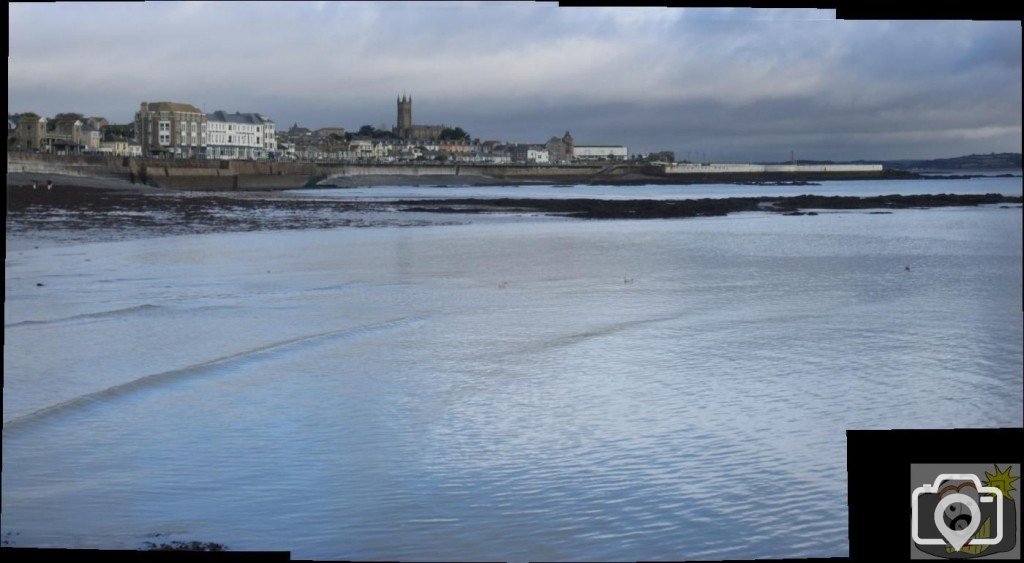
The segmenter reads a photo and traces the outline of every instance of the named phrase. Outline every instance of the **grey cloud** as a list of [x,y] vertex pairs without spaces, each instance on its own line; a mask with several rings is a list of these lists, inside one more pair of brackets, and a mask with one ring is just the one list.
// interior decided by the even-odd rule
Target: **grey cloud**
[[1020,150],[1021,52],[1019,24],[1000,22],[842,22],[818,11],[619,9],[566,9],[547,4],[423,4],[327,3],[318,11],[313,4],[241,3],[151,4],[10,5],[9,110],[50,114],[73,109],[126,122],[142,100],[173,99],[201,104],[205,109],[260,111],[285,124],[356,126],[394,123],[394,95],[412,93],[416,122],[459,124],[479,137],[538,142],[570,129],[576,137],[602,143],[621,142],[636,150],[712,151],[736,159],[761,159],[787,152],[793,144],[822,154],[820,158],[917,157],[927,150],[942,156],[984,150]]

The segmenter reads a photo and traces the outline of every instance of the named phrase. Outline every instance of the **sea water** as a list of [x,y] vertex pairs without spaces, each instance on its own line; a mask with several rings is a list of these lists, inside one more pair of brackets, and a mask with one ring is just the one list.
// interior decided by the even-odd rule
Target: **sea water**
[[39,247],[9,245],[6,264],[3,422],[2,531],[12,545],[136,548],[148,541],[209,540],[242,550],[291,550],[296,557],[375,559],[591,560],[847,556],[846,429],[989,427],[1022,425],[1022,209],[1014,206],[833,212],[799,218],[759,212],[683,220],[599,221],[540,218],[436,226],[190,235]]

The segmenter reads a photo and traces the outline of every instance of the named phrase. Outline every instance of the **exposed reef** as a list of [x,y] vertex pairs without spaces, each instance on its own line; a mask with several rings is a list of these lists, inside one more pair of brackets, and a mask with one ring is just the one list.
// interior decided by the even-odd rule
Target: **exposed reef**
[[865,197],[805,195],[781,197],[736,197],[712,199],[672,200],[533,199],[467,199],[403,200],[396,203],[407,211],[424,211],[448,213],[475,213],[520,211],[559,214],[571,217],[593,219],[643,219],[719,216],[745,211],[774,211],[790,214],[815,214],[801,211],[809,209],[895,209],[963,206],[975,206],[984,204],[1021,203],[1021,197],[998,194],[963,195],[959,194],[935,194],[931,195],[889,195]]

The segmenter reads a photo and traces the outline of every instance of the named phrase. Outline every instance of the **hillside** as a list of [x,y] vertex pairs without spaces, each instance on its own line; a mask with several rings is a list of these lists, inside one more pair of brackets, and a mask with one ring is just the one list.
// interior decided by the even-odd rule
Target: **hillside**
[[[957,157],[925,160],[890,160],[868,161],[863,160],[851,161],[826,161],[796,160],[797,164],[859,164],[880,163],[887,169],[915,170],[1019,170],[1022,166],[1022,153],[991,153],[989,154],[975,154]],[[782,162],[777,164],[785,164],[788,162]]]
[[905,169],[932,170],[999,170],[1022,169],[1022,153],[991,153],[984,155],[970,155],[951,158],[924,160],[909,160],[887,161],[881,162],[887,167]]

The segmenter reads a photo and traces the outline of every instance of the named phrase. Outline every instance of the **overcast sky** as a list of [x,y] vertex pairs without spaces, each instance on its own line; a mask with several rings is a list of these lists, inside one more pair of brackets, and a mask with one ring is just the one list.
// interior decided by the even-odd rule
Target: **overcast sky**
[[1021,152],[1022,59],[1020,22],[836,21],[834,11],[792,10],[629,8],[569,8],[533,3],[158,3],[9,3],[8,112],[32,111],[48,117],[65,110],[103,116],[117,123],[130,121],[141,101],[185,101],[204,109],[264,113],[283,126],[393,127],[396,119],[395,98],[404,92],[413,96],[413,123],[459,125],[478,138],[538,143],[569,130],[579,144],[626,144],[631,153],[673,149],[678,157],[719,161],[786,160],[792,150],[805,159],[880,159],[946,157],[972,153]]

